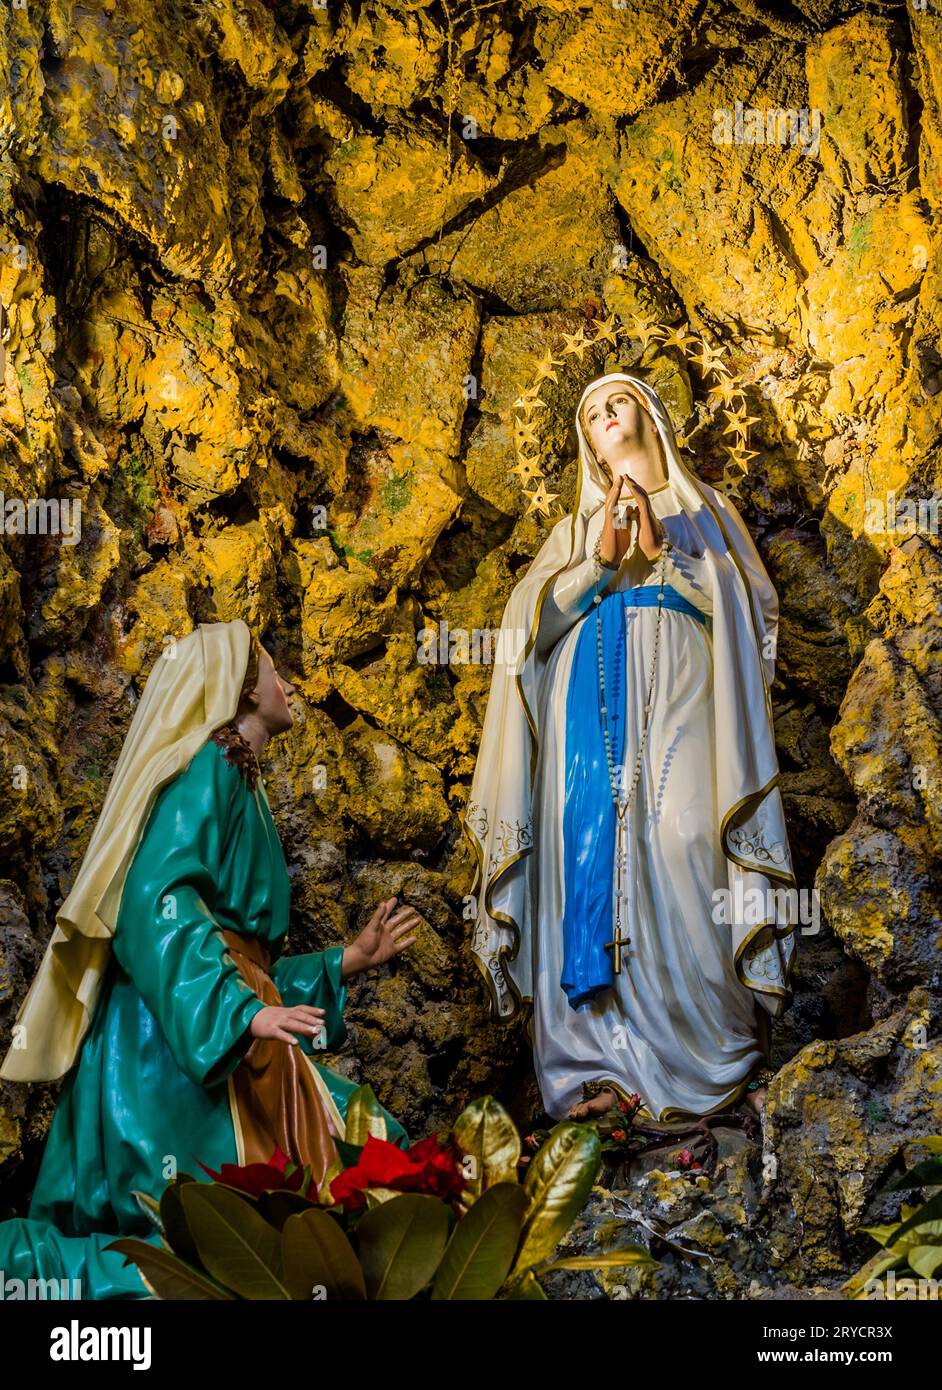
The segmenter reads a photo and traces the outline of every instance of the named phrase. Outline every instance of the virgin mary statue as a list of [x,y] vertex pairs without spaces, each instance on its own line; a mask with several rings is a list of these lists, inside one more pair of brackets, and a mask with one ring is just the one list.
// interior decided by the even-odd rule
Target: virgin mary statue
[[769,1018],[781,1015],[791,997],[796,897],[780,791],[769,694],[774,674],[778,600],[746,526],[730,500],[689,473],[679,456],[669,415],[655,391],[637,377],[614,372],[589,383],[576,410],[579,474],[574,510],[557,523],[505,607],[477,762],[463,824],[475,854],[473,953],[490,986],[494,1008],[504,1021],[529,1005],[537,1076],[547,1113],[585,1119],[633,1096],[643,1119],[663,1123],[718,1111],[737,1102],[768,1059]]

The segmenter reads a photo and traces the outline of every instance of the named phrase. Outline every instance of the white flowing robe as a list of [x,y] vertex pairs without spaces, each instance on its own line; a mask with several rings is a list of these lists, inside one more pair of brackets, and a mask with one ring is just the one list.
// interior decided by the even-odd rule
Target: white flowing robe
[[[591,553],[603,521],[601,510],[592,520],[586,546],[590,558],[557,579],[544,604],[537,645],[548,658],[538,722],[544,733],[534,784],[535,844],[527,869],[534,937],[534,1043],[536,1072],[547,1113],[562,1118],[581,1097],[583,1081],[612,1081],[621,1093],[641,1095],[643,1115],[666,1121],[675,1112],[702,1115],[735,1099],[763,1058],[753,993],[737,978],[728,925],[714,921],[715,891],[729,888],[728,867],[721,843],[714,748],[713,647],[709,630],[690,614],[663,608],[650,723],[640,777],[628,819],[627,909],[629,942],[613,987],[574,1010],[562,988],[564,894],[563,819],[566,773],[566,706],[573,655],[583,622],[595,623],[595,571]],[[639,746],[658,608],[626,606],[625,764],[629,786]],[[653,511],[662,520],[673,548],[663,579],[709,617],[712,599],[695,535],[667,484],[649,494]],[[637,550],[622,566],[613,589],[656,583],[656,569]],[[612,572],[603,569],[601,593]]]
[[[506,1022],[531,1006],[537,1070],[547,1110],[560,1118],[579,1098],[583,1080],[608,1081],[620,1091],[642,1095],[642,1114],[662,1121],[721,1109],[744,1090],[756,1062],[764,1058],[769,1018],[779,1017],[792,998],[797,907],[775,746],[771,698],[778,625],[778,598],[747,527],[731,501],[690,473],[680,457],[670,414],[654,388],[640,378],[616,371],[588,383],[577,408],[578,474],[573,510],[557,522],[505,605],[476,766],[462,823],[476,866],[470,902],[475,918],[469,947],[489,990],[496,1016]],[[574,1012],[560,985],[564,907],[563,831],[566,703],[578,628],[595,605],[594,544],[601,530],[609,483],[582,432],[578,416],[590,390],[624,382],[640,397],[657,427],[667,482],[648,495],[676,548],[664,579],[712,618],[710,633],[691,615],[664,609],[652,727],[632,827],[629,896],[631,945],[625,969],[593,1004]],[[631,778],[657,609],[626,609],[626,763]],[[640,553],[631,552],[616,576],[603,570],[603,587],[651,583],[656,572]],[[713,920],[713,890],[727,894],[724,903]]]

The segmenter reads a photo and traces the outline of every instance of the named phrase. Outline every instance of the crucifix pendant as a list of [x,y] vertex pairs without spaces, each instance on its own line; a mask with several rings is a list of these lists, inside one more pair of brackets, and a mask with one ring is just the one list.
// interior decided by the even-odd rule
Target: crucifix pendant
[[629,937],[620,935],[619,925],[617,923],[614,940],[605,944],[605,949],[613,949],[613,964],[615,974],[621,974],[621,955],[623,947],[627,947],[630,941]]
[[622,934],[623,914],[622,910],[625,899],[623,877],[627,859],[626,834],[623,811],[619,808],[617,819],[616,845],[614,859],[614,927],[613,940],[605,944],[605,950],[613,949],[613,964],[615,974],[621,974],[622,958],[622,949],[628,946],[631,937]]

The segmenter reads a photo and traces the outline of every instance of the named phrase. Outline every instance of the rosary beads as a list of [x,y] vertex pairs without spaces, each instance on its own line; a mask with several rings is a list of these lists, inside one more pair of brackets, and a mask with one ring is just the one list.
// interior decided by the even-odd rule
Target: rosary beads
[[617,818],[614,864],[614,939],[605,946],[612,949],[615,974],[621,973],[621,953],[631,938],[622,935],[624,893],[621,882],[627,862],[627,814],[633,803],[641,772],[650,719],[657,662],[664,593],[664,573],[667,550],[671,547],[664,532],[658,559],[658,609],[640,740],[631,785],[624,799],[620,797],[612,747],[605,693],[603,643],[601,613],[602,597],[598,591],[601,580],[600,536],[595,548],[596,592],[595,596],[597,648],[603,730],[610,785]]

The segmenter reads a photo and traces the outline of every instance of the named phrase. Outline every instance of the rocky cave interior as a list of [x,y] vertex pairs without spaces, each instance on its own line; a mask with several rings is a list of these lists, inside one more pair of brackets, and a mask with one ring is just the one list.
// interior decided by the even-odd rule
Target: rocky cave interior
[[[260,0],[34,0],[0,12],[0,295],[4,308],[0,489],[5,496],[81,498],[82,537],[0,536],[0,740],[14,791],[0,798],[0,1023],[7,1034],[84,851],[139,690],[167,635],[239,616],[263,634],[298,687],[304,718],[274,752],[265,779],[293,877],[293,949],[320,949],[352,934],[380,899],[395,894],[420,909],[424,931],[409,956],[352,990],[347,1050],[331,1064],[370,1085],[415,1136],[446,1126],[470,1098],[494,1093],[524,1128],[539,1111],[524,1025],[498,1026],[466,947],[473,866],[460,830],[490,679],[485,664],[418,664],[415,634],[424,626],[495,629],[513,583],[574,497],[574,405],[589,377],[617,367],[643,374],[666,400],[693,469],[716,485],[728,475],[724,416],[688,352],[634,334],[633,322],[688,329],[724,354],[753,420],[739,502],[780,596],[781,622],[772,709],[797,882],[820,893],[821,929],[800,938],[793,1005],[775,1025],[764,1145],[731,1154],[710,1194],[657,1172],[638,1207],[711,1256],[636,1274],[645,1295],[769,1296],[783,1287],[833,1289],[873,1248],[861,1229],[894,1209],[877,1190],[917,1137],[942,1131],[938,1014],[942,808],[942,557],[937,534],[876,533],[865,524],[871,498],[928,498],[940,484],[940,262],[942,17],[929,6],[832,0],[585,3],[264,3]],[[549,345],[615,314],[619,333],[543,381],[540,446],[549,510],[530,505],[513,467],[512,408]],[[0,1085],[0,1167],[5,1215],[24,1211],[57,1088]],[[735,103],[823,112],[820,150],[714,142],[712,113]]]

